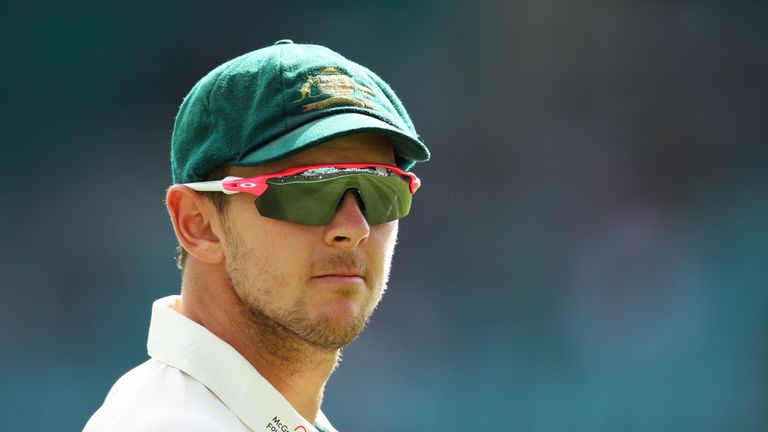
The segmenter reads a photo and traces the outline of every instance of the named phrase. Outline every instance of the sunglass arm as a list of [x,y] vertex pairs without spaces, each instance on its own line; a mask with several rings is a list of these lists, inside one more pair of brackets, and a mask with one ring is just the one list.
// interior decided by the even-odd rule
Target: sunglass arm
[[221,180],[217,180],[200,182],[188,183],[182,184],[194,190],[202,192],[222,192],[226,194],[234,194],[240,192],[235,190],[229,190],[224,187],[224,182],[230,180],[237,180],[242,178],[230,176]]

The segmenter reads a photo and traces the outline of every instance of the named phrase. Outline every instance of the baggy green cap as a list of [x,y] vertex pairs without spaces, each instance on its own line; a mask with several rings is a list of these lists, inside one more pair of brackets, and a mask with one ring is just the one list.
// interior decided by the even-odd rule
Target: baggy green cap
[[322,46],[294,43],[285,39],[274,45],[251,52],[224,63],[203,77],[192,89],[182,103],[174,124],[171,147],[171,165],[174,184],[206,180],[209,173],[219,165],[252,166],[283,158],[307,148],[342,136],[359,133],[379,133],[390,137],[394,144],[396,164],[404,169],[410,169],[415,163],[429,160],[429,151],[419,137],[403,105],[389,86],[373,72]]

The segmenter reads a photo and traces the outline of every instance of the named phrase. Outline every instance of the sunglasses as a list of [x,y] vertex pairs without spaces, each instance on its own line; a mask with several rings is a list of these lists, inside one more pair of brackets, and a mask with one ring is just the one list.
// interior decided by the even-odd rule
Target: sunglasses
[[247,178],[227,177],[221,180],[183,184],[196,191],[221,192],[227,194],[248,193],[256,196],[256,207],[262,216],[296,223],[312,225],[326,225],[337,211],[347,191],[353,191],[369,224],[374,225],[396,220],[404,217],[409,213],[413,195],[420,186],[420,180],[414,174],[390,165],[355,163],[317,165],[294,167],[279,172]]

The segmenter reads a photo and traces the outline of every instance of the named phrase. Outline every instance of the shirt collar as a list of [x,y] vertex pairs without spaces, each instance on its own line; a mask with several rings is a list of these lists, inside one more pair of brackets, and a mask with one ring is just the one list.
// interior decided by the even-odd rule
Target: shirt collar
[[[272,430],[268,425],[274,426],[276,430],[284,432],[318,432],[317,428],[302,417],[290,404],[239,352],[205,328],[178,312],[174,307],[182,297],[175,295],[156,300],[153,304],[147,347],[151,357],[186,373],[203,384],[213,393],[250,428],[255,431]],[[330,432],[336,432],[322,412],[318,412],[317,426]]]

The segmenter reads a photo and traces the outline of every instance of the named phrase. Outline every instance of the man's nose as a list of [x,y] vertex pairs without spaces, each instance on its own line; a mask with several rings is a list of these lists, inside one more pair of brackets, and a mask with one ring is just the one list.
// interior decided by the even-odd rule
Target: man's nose
[[366,241],[370,234],[370,227],[367,221],[358,201],[358,192],[353,190],[346,191],[336,212],[329,222],[326,226],[325,240],[328,245],[338,247],[353,249],[361,245]]

